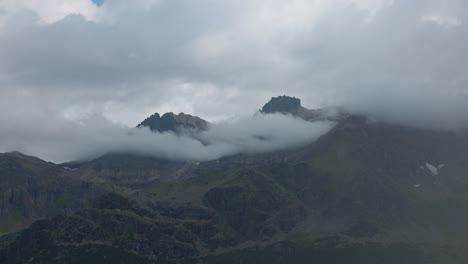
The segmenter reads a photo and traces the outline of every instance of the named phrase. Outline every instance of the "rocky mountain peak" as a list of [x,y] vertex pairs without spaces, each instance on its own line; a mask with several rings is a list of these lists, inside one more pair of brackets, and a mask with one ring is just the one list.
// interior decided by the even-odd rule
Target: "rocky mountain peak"
[[301,101],[299,98],[282,95],[284,96],[272,97],[271,99],[268,103],[264,105],[261,111],[264,113],[291,113],[299,110],[303,107],[301,105]]
[[182,130],[193,130],[198,131],[207,129],[208,125],[208,122],[198,117],[183,113],[180,113],[177,115],[171,112],[168,112],[161,116],[157,113],[154,114],[146,119],[137,126],[140,127],[149,127],[153,131],[163,132],[170,131],[179,132]]
[[319,109],[308,109],[302,106],[299,98],[282,95],[284,96],[272,97],[268,103],[264,105],[260,112],[267,114],[280,113],[285,114],[289,114],[307,121],[331,121],[338,122],[343,120],[347,118],[350,114],[344,110],[340,108],[335,107],[331,107]]

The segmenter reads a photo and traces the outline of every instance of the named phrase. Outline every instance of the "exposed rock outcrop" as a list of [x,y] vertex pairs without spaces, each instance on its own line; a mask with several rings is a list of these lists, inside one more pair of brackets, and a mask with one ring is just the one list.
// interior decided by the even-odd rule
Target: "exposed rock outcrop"
[[209,124],[208,122],[196,116],[193,116],[188,114],[180,113],[176,116],[172,111],[161,116],[157,113],[154,114],[146,119],[137,126],[140,127],[149,127],[153,131],[162,132],[171,131],[175,132],[190,131],[197,131],[206,130]]
[[304,109],[301,105],[301,101],[299,98],[286,96],[287,95],[282,95],[284,96],[272,97],[271,99],[268,103],[264,105],[261,111],[264,113],[292,113],[302,110],[300,109]]
[[306,108],[301,105],[301,101],[299,98],[282,95],[284,96],[272,97],[269,102],[264,105],[260,112],[267,114],[279,113],[292,115],[308,121],[318,121],[320,120],[337,121],[345,120],[344,119],[350,115],[343,110],[338,108],[311,109],[311,110]]

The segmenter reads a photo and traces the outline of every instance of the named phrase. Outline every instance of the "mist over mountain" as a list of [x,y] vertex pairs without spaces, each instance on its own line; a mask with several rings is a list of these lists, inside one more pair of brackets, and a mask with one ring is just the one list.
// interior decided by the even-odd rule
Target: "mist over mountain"
[[[164,263],[308,263],[313,260],[329,263],[420,263],[429,264],[448,263],[461,264],[466,262],[468,193],[466,174],[468,167],[468,134],[417,128],[376,121],[340,110],[310,110],[301,106],[299,98],[280,96],[271,99],[258,114],[231,122],[210,123],[207,129],[194,134],[192,130],[185,134],[180,128],[162,133],[145,128],[130,128],[127,142],[111,129],[94,143],[97,149],[111,151],[103,156],[60,164],[49,163],[16,152],[0,155],[0,173],[3,187],[0,191],[0,262],[13,263],[81,263],[92,261],[100,263],[160,263],[162,258]],[[102,144],[104,138],[112,138],[108,142],[111,147],[106,149]],[[222,155],[203,160],[206,153]],[[178,146],[188,147],[182,151],[173,149]]]
[[63,162],[80,159],[85,160],[95,158],[108,153],[129,153],[153,156],[173,160],[214,160],[227,155],[232,155],[240,153],[255,153],[282,149],[300,146],[314,141],[333,127],[333,121],[319,120],[311,123],[291,115],[287,116],[280,114],[258,114],[225,121],[209,123],[197,117],[183,114],[176,115],[172,113],[168,113],[160,117],[156,114],[143,121],[136,129],[111,123],[103,117],[95,116],[84,119],[77,123],[67,120],[55,120],[51,127],[38,124],[34,130],[24,130],[19,133],[15,130],[22,126],[27,126],[31,124],[20,124],[10,127],[5,127],[0,130],[0,136],[4,139],[0,144],[0,151],[19,151],[57,162]]
[[0,0],[0,264],[73,264],[84,263],[115,264],[139,263],[144,264],[311,264],[468,264],[468,51],[468,2],[464,0],[150,0]]

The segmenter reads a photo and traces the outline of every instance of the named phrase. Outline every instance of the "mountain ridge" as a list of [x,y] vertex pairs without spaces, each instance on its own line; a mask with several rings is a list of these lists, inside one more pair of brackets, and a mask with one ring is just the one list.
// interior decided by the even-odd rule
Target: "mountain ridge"
[[269,114],[273,114],[277,113],[295,116],[307,121],[330,121],[337,122],[341,121],[351,115],[340,107],[330,107],[319,109],[309,109],[301,105],[301,99],[285,95],[276,97],[272,97],[259,111],[260,113]]
[[142,121],[137,127],[148,127],[151,131],[158,132],[165,132],[170,131],[179,133],[188,131],[195,132],[202,131],[207,129],[209,124],[207,121],[202,119],[198,117],[187,114],[182,113],[182,112],[177,115],[171,112],[168,112],[161,116],[157,113],[154,114]]
[[[247,263],[308,263],[313,260],[329,263],[461,263],[466,263],[468,257],[464,249],[468,244],[465,224],[468,220],[468,158],[468,136],[454,133],[433,131],[369,121],[367,117],[341,113],[334,128],[315,142],[298,148],[257,154],[239,154],[209,161],[192,164],[186,173],[191,175],[170,181],[160,181],[146,180],[145,168],[159,170],[169,165],[148,158],[109,155],[93,161],[74,165],[77,170],[65,170],[64,176],[86,181],[94,185],[96,181],[114,184],[106,189],[113,192],[95,198],[91,205],[75,212],[36,222],[13,238],[0,239],[0,263],[25,263],[32,258],[38,263],[73,263],[84,258],[100,263],[111,263],[103,257],[113,257],[113,263],[238,263],[239,259]],[[295,107],[267,107],[268,111],[276,114],[278,109],[288,109],[287,114],[295,115],[308,111],[295,101]],[[445,164],[435,175],[425,164]],[[321,115],[308,119],[312,121],[330,118]],[[143,184],[133,185],[132,181],[143,180]],[[304,115],[304,120],[313,114]]]

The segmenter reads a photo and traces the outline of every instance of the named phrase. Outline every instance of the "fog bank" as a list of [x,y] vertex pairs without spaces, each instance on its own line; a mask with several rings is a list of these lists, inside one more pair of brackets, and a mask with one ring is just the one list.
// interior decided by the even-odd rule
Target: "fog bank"
[[334,125],[330,122],[308,122],[288,116],[280,115],[265,115],[260,114],[250,117],[246,117],[215,123],[206,131],[202,132],[197,136],[201,141],[185,135],[177,135],[171,132],[161,133],[152,132],[146,128],[132,128],[112,123],[100,116],[92,116],[78,122],[62,119],[44,124],[37,123],[33,126],[29,123],[25,124],[17,123],[0,128],[0,152],[18,151],[57,163],[75,160],[85,160],[95,158],[108,153],[129,153],[154,156],[160,158],[172,160],[184,160],[199,161],[214,160],[227,155],[242,153],[257,153],[301,146],[312,142],[325,133]]

